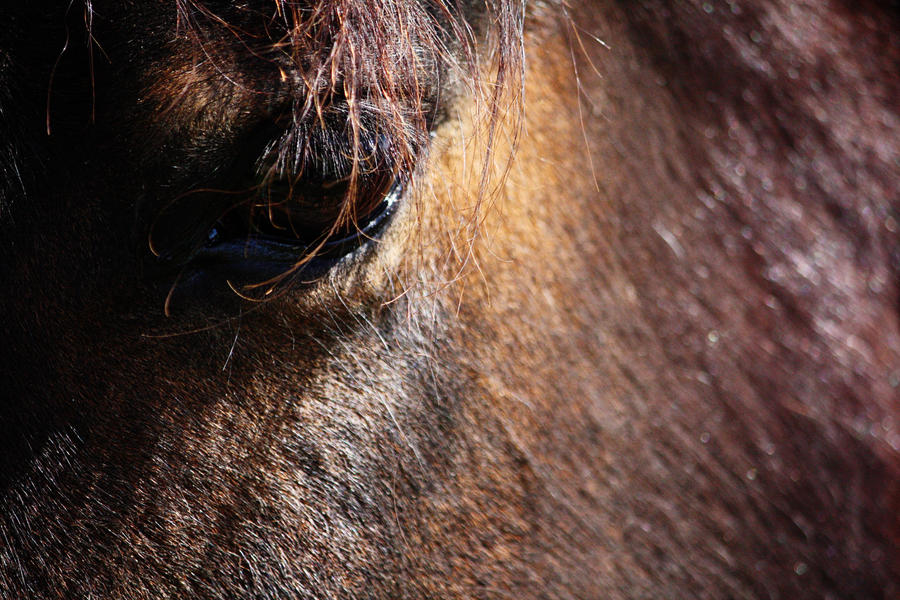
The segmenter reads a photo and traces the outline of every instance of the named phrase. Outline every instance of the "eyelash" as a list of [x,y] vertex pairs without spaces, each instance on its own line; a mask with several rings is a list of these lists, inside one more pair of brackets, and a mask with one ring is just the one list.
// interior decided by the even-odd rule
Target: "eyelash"
[[326,128],[307,134],[293,164],[285,166],[288,158],[277,150],[291,144],[270,122],[243,144],[245,148],[228,168],[220,169],[226,181],[185,194],[161,213],[151,229],[150,244],[158,265],[197,277],[225,279],[231,287],[242,284],[248,288],[264,287],[267,295],[273,286],[289,281],[308,281],[318,278],[353,251],[375,240],[387,225],[399,205],[409,178],[392,162],[390,140],[383,136],[358,137],[356,160],[348,149],[349,140]]

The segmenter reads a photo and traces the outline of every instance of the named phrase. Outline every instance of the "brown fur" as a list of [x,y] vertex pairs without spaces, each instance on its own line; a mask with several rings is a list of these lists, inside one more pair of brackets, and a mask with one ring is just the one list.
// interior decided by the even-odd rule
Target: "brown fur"
[[[17,3],[0,20],[0,277],[7,289],[0,305],[0,444],[0,598],[893,598],[899,591],[900,434],[896,420],[900,367],[898,60],[897,13],[894,3],[743,1],[529,3],[523,29],[514,3],[432,5],[400,0],[184,2]],[[353,153],[366,133],[386,134],[390,170],[409,178],[401,208],[381,237],[309,283],[298,268],[266,302],[243,300],[223,281],[193,287],[181,265],[163,267],[146,246],[154,226],[186,225],[237,188],[221,181],[257,124],[274,114],[290,116],[268,167],[295,175],[286,160],[323,160],[322,152]],[[353,189],[341,200],[350,208],[362,197]]]

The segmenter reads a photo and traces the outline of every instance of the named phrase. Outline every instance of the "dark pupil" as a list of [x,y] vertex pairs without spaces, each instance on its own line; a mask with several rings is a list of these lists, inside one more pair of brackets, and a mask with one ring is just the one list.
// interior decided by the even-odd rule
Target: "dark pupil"
[[350,176],[330,181],[309,181],[310,177],[301,177],[292,181],[285,178],[260,184],[253,195],[227,210],[216,222],[213,243],[227,239],[238,239],[242,236],[251,239],[267,239],[305,247],[314,246],[329,239],[345,238],[358,232],[377,209],[388,192],[392,181],[389,173],[380,170],[357,175],[352,197]]
[[266,127],[239,145],[243,151],[229,168],[222,169],[223,179],[203,185],[194,192],[186,193],[159,214],[151,230],[151,243],[162,262],[182,264],[202,255],[205,260],[215,260],[220,248],[227,260],[235,260],[240,246],[248,257],[253,253],[250,244],[276,244],[282,251],[302,259],[307,252],[334,253],[344,252],[365,239],[363,229],[384,211],[386,197],[395,183],[396,176],[392,167],[386,140],[375,137],[364,140],[354,155],[347,133],[336,128],[312,130],[302,137],[303,145],[297,159],[288,167],[280,165],[273,149],[278,131],[276,127]]

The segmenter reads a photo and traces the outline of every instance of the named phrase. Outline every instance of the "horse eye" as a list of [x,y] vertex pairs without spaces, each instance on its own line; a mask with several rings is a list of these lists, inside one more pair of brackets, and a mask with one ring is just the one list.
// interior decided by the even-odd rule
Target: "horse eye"
[[191,256],[192,262],[269,262],[271,266],[291,269],[338,259],[375,237],[396,206],[402,187],[398,177],[389,172],[376,171],[356,175],[350,174],[338,179],[312,180],[303,176],[264,181],[248,188],[249,196],[226,208],[209,228],[202,245],[194,249]]
[[303,145],[287,160],[273,149],[285,145],[270,142],[262,148],[253,144],[228,167],[221,170],[224,174],[221,181],[184,195],[158,218],[151,232],[151,242],[159,262],[200,274],[221,276],[233,284],[250,286],[285,280],[295,275],[306,281],[319,277],[348,254],[378,237],[397,206],[403,189],[403,179],[392,165],[389,140],[376,138],[366,139],[352,151],[349,136],[314,132],[304,138]]
[[397,180],[380,173],[359,178],[351,201],[350,178],[317,184],[288,180],[269,182],[259,185],[259,193],[230,208],[218,218],[208,232],[204,246],[197,251],[198,255],[214,255],[230,244],[236,243],[249,250],[253,244],[273,244],[297,250],[304,249],[315,253],[310,258],[339,255],[355,244],[364,243],[366,236],[374,235],[376,230],[396,203],[401,186]]

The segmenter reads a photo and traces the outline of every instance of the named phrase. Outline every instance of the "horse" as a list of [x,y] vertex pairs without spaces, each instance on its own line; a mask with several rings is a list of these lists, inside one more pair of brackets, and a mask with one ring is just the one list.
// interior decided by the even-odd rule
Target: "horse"
[[897,2],[828,0],[242,0],[9,0],[0,11],[0,370],[0,598],[149,598],[895,598],[899,592],[900,429],[897,422],[900,379],[900,114],[900,43]]

